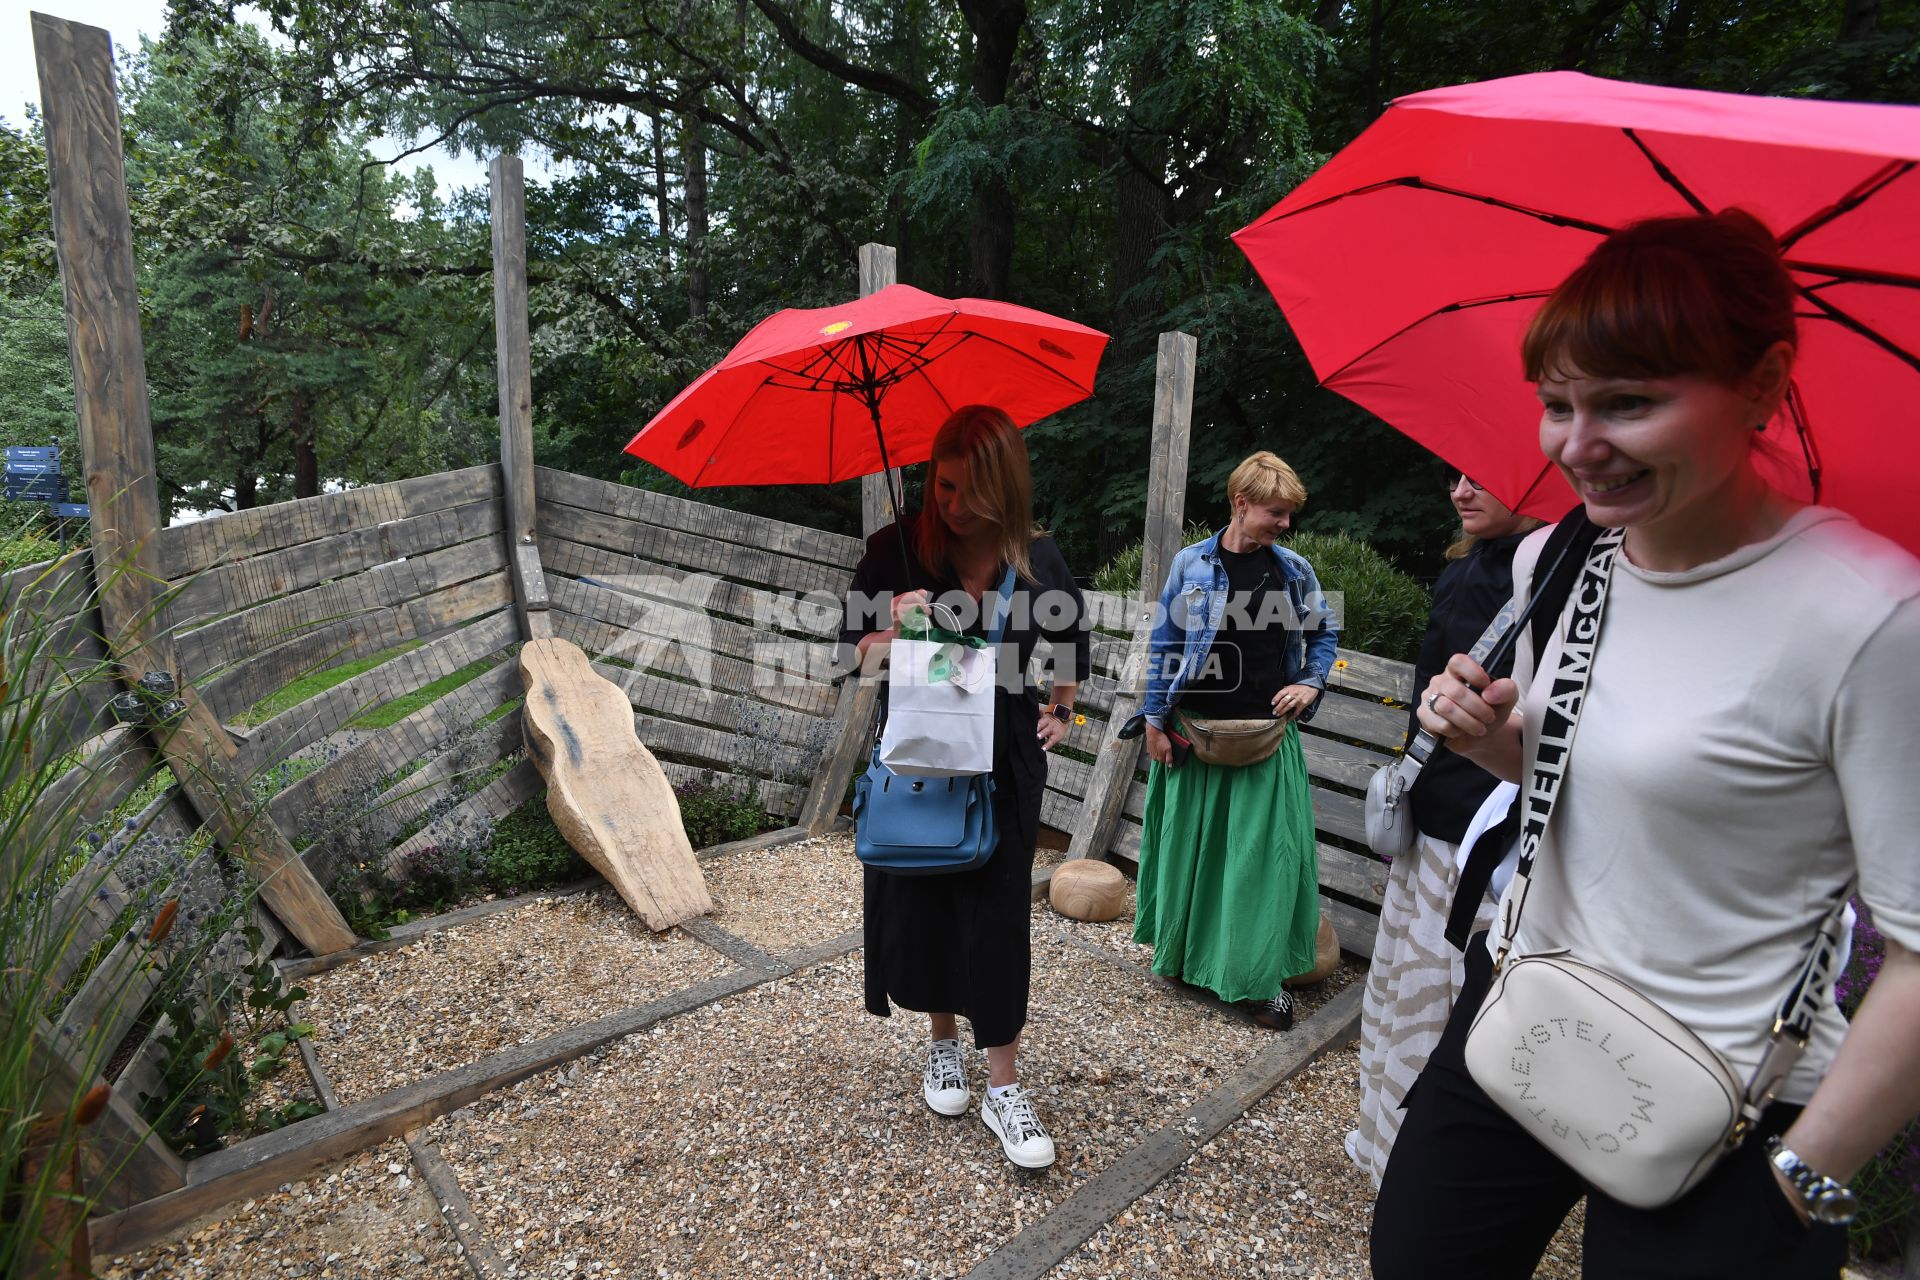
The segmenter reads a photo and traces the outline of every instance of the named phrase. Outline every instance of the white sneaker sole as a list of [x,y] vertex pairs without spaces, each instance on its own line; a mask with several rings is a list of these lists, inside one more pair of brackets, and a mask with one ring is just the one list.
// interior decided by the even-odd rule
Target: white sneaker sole
[[981,1114],[988,1128],[999,1140],[1008,1159],[1017,1166],[1032,1170],[1046,1169],[1056,1162],[1057,1153],[1050,1141],[1044,1156],[1026,1155],[1020,1154],[1008,1141],[991,1107],[983,1102]]
[[923,1099],[928,1107],[937,1114],[948,1117],[956,1117],[964,1115],[971,1106],[971,1092],[949,1091],[953,1099],[945,1105],[936,1100],[937,1094],[929,1090],[923,1085]]

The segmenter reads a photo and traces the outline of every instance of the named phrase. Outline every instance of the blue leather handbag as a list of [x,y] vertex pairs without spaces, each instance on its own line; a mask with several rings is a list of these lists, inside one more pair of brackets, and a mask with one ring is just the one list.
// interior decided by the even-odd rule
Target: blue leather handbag
[[[997,848],[998,832],[992,801],[995,785],[991,774],[945,777],[906,776],[894,773],[880,762],[877,739],[866,772],[855,782],[853,803],[856,855],[864,865],[899,875],[952,874],[984,866]],[[1000,643],[1014,574],[1009,567],[990,606],[993,617],[988,644]]]
[[986,864],[997,847],[998,833],[992,802],[994,782],[990,774],[941,778],[897,775],[880,763],[876,747],[867,771],[855,784],[853,814],[856,825],[856,853],[862,864],[896,874],[945,874],[973,869]]

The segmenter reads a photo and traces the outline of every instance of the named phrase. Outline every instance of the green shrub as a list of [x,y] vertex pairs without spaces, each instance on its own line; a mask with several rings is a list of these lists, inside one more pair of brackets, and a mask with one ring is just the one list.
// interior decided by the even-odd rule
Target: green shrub
[[1431,594],[1425,586],[1393,565],[1369,544],[1342,534],[1331,535],[1304,533],[1294,534],[1287,544],[1311,563],[1325,591],[1339,599],[1343,619],[1341,646],[1355,651],[1406,662],[1415,660],[1431,606]]
[[537,892],[577,881],[590,874],[590,868],[565,840],[547,810],[544,791],[501,820],[494,829],[492,842],[485,855],[486,879],[496,891],[505,894]]
[[[1093,575],[1092,588],[1103,593],[1130,597],[1138,592],[1143,542],[1137,540],[1117,554]],[[1201,521],[1188,524],[1182,536],[1181,546],[1190,545],[1210,536],[1214,531]]]
[[740,793],[721,785],[711,773],[704,773],[675,785],[684,828],[693,847],[697,849],[750,837],[768,829],[769,825],[756,788]]
[[[1396,568],[1368,544],[1344,534],[1303,533],[1294,534],[1285,544],[1311,562],[1324,589],[1342,597],[1342,646],[1362,653],[1413,662],[1425,629],[1431,602],[1430,592],[1420,582]],[[1131,596],[1138,587],[1142,544],[1136,542],[1116,555],[1093,576],[1094,590]],[[1194,523],[1183,533],[1183,545],[1190,545],[1212,534],[1204,524]]]
[[54,559],[62,553],[61,545],[54,535],[48,531],[43,520],[36,517],[28,521],[6,520],[6,527],[0,529],[0,572],[9,572],[17,568]]

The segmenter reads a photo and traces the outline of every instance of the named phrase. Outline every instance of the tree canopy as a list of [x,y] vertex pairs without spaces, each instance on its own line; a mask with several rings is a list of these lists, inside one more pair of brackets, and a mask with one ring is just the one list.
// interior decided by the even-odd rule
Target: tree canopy
[[[174,0],[167,37],[127,68],[129,154],[163,472],[178,500],[248,502],[479,461],[493,454],[493,357],[484,197],[439,203],[425,184],[396,182],[369,159],[372,140],[551,154],[560,171],[527,189],[538,461],[670,490],[678,483],[618,453],[631,432],[772,309],[830,303],[852,293],[854,248],[873,239],[898,246],[900,279],[942,293],[1006,298],[1110,330],[1098,397],[1032,429],[1038,511],[1083,572],[1137,534],[1144,489],[1156,333],[1179,328],[1199,338],[1189,514],[1217,518],[1227,471],[1250,450],[1269,447],[1296,465],[1310,489],[1309,526],[1364,537],[1414,567],[1432,567],[1451,514],[1423,451],[1318,386],[1280,315],[1228,238],[1368,124],[1393,96],[1436,85],[1555,68],[1701,88],[1898,101],[1920,100],[1920,0],[1580,0],[1530,7],[1471,0],[838,0],[685,0],[637,5],[626,0],[268,0],[272,44],[235,20],[234,0]],[[1,433],[24,439],[58,417],[35,386],[57,317],[35,134],[0,131]],[[851,486],[704,494],[763,512],[853,529],[858,497]]]

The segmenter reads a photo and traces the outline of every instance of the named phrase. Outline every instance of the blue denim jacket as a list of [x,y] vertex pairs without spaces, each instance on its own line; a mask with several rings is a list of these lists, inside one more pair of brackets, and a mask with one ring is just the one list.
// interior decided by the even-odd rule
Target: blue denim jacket
[[[1181,693],[1205,661],[1224,618],[1228,591],[1227,573],[1218,553],[1219,534],[1180,550],[1169,570],[1149,648],[1147,691],[1142,714],[1146,722],[1162,730]],[[1276,544],[1271,548],[1280,564],[1289,605],[1302,626],[1287,628],[1282,668],[1287,682],[1323,690],[1336,658],[1339,632],[1312,565],[1296,552]],[[1317,697],[1298,719],[1311,720],[1321,700]]]

